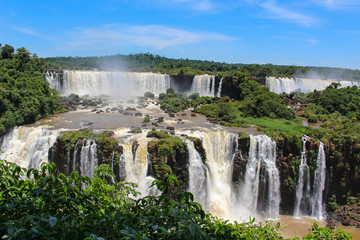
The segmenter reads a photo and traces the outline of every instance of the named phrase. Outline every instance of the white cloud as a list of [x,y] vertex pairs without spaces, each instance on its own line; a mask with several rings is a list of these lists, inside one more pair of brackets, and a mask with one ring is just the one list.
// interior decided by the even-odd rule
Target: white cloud
[[260,6],[267,11],[267,18],[281,19],[294,22],[297,23],[307,26],[311,26],[318,21],[314,18],[308,15],[297,12],[281,6],[275,1],[269,0],[271,1],[267,1],[260,3]]
[[133,26],[117,24],[109,24],[96,27],[80,28],[75,32],[71,33],[73,39],[67,43],[73,46],[88,46],[90,45],[96,48],[106,48],[118,46],[135,46],[148,47],[153,48],[150,50],[158,50],[173,46],[185,45],[197,43],[205,41],[223,41],[231,39],[231,38],[225,35],[214,33],[197,33],[169,27],[157,25],[137,25]]
[[356,7],[360,7],[360,1],[356,0],[313,0],[314,3],[318,4],[330,9],[346,9]]
[[22,33],[29,35],[35,36],[41,38],[49,40],[51,40],[53,39],[47,36],[42,35],[35,31],[30,29],[24,28],[14,27],[10,27],[10,29],[15,30]]
[[219,4],[213,1],[207,0],[173,0],[171,1],[177,4],[185,4],[186,7],[191,9],[203,12],[211,12],[216,9],[219,5]]
[[309,39],[305,41],[307,42],[311,45],[314,46],[319,44],[320,42],[318,40],[314,39]]

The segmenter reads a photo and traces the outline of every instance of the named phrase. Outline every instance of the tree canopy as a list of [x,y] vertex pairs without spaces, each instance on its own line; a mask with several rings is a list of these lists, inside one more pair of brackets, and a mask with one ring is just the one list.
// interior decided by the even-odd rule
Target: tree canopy
[[43,72],[47,67],[44,61],[33,55],[32,57],[29,51],[23,47],[17,49],[15,54],[13,46],[6,45],[1,48],[0,71],[0,136],[4,134],[7,130],[17,125],[32,123],[39,119],[52,114],[60,108],[58,101],[59,97],[57,90],[51,89],[44,79]]

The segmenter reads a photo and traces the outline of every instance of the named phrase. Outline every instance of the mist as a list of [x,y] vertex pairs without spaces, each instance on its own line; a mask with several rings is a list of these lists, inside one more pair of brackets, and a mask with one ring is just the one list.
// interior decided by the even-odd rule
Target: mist
[[98,64],[98,69],[102,71],[106,71],[110,72],[119,71],[126,72],[130,70],[126,61],[122,55],[114,55],[112,56],[106,56],[100,57],[99,56],[97,66]]
[[355,70],[336,68],[328,68],[323,67],[319,68],[311,68],[305,72],[298,71],[292,76],[295,78],[301,78],[315,80],[322,80],[343,81],[360,81],[360,79],[355,78]]

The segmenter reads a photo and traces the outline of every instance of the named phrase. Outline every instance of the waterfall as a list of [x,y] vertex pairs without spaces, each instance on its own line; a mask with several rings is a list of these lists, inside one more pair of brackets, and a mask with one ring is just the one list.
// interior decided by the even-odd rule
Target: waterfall
[[215,95],[215,76],[206,74],[202,74],[204,75],[196,75],[193,80],[191,88],[191,93],[199,93],[200,96],[207,96],[214,97]]
[[124,151],[123,154],[121,154],[119,161],[119,178],[120,182],[124,182],[126,179],[126,167],[125,163],[126,165],[126,159]]
[[82,147],[80,157],[81,155],[80,162],[80,172],[82,176],[88,176],[89,178],[93,178],[94,174],[94,170],[98,165],[97,149],[97,145],[94,140],[84,139],[83,141],[83,145]]
[[45,75],[45,79],[49,84],[50,88],[57,89],[57,90],[61,90],[62,86],[61,85],[61,81],[59,75],[60,74],[55,72],[49,71],[47,71]]
[[302,214],[301,210],[301,206],[302,204],[304,209],[307,206],[303,206],[309,201],[310,193],[310,170],[308,164],[307,166],[306,149],[306,143],[309,138],[305,134],[302,139],[302,149],[300,162],[298,180],[296,187],[296,196],[294,210],[293,216],[298,217]]
[[241,202],[243,208],[248,214],[252,215],[258,212],[268,217],[273,218],[277,217],[279,215],[280,193],[280,182],[279,173],[276,167],[276,143],[272,139],[265,135],[259,135],[257,136],[250,136],[250,145],[248,162],[246,168],[244,184],[240,190]]
[[160,194],[156,187],[150,188],[151,183],[156,179],[152,177],[147,175],[149,158],[148,157],[147,144],[150,138],[146,138],[146,133],[135,136],[138,144],[136,151],[133,151],[133,143],[134,139],[129,139],[126,143],[122,144],[124,151],[120,158],[120,173],[126,182],[130,182],[134,183],[138,185],[137,191],[138,191],[144,196],[151,195],[155,195]]
[[[76,142],[75,147],[74,145],[73,161],[73,166],[72,171],[79,171],[76,169],[77,167],[78,162],[76,161],[77,159],[78,152],[79,146],[79,142]],[[68,161],[70,161],[70,148],[68,151]],[[71,172],[69,169],[68,174],[72,173]]]
[[352,81],[347,81],[325,80],[316,79],[296,78],[284,78],[266,77],[266,85],[272,93],[273,92],[279,94],[284,92],[287,93],[298,91],[303,92],[311,92],[315,90],[324,90],[328,86],[335,82],[341,83],[341,87],[355,86],[360,87],[360,82]]
[[222,77],[219,83],[219,85],[217,93],[217,97],[221,97],[222,85],[222,84],[224,77]]
[[203,164],[202,159],[200,155],[196,150],[194,146],[194,143],[190,140],[186,140],[189,156],[189,184],[188,191],[192,193],[194,195],[194,199],[195,201],[200,203],[205,209],[207,205],[207,174],[206,174],[208,171],[205,165]]
[[50,148],[55,142],[57,138],[60,133],[60,130],[50,130],[43,127],[27,127],[21,126],[19,127],[15,127],[2,137],[0,147],[3,153],[0,152],[0,158],[17,164],[22,167],[27,168],[33,168],[40,169],[41,163],[48,162],[48,152]]
[[[206,152],[206,166],[208,170],[206,173],[207,178],[206,183],[206,189],[208,190],[206,193],[207,207],[209,211],[220,217],[231,218],[232,214],[231,195],[231,183],[233,167],[233,155],[235,150],[237,139],[237,134],[223,131],[210,131],[208,132],[194,132],[195,136],[202,139],[204,148]],[[193,162],[193,159],[189,160]]]
[[314,178],[313,191],[311,197],[311,217],[318,218],[323,218],[325,214],[325,208],[323,202],[323,192],[325,188],[326,172],[326,157],[325,155],[324,146],[322,142],[320,142],[320,144],[317,159],[317,166],[315,171]]
[[46,79],[52,88],[58,89],[63,95],[67,95],[71,93],[82,95],[88,94],[92,95],[107,94],[114,97],[142,96],[145,92],[149,91],[157,95],[166,91],[170,86],[170,76],[166,74],[152,73],[121,72],[82,71],[64,70],[62,84],[60,84],[60,79],[52,77],[50,72],[46,74]]

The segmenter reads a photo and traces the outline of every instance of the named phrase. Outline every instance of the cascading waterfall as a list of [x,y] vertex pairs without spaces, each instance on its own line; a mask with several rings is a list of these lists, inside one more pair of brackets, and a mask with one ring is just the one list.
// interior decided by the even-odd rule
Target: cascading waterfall
[[279,94],[284,92],[287,93],[298,91],[303,92],[311,92],[314,90],[323,90],[334,82],[340,83],[342,85],[339,87],[346,87],[351,86],[349,87],[355,86],[360,87],[360,82],[352,81],[347,81],[325,80],[316,79],[296,78],[284,78],[266,77],[266,85],[272,93],[273,92]]
[[80,164],[80,174],[83,176],[87,176],[91,179],[94,175],[94,170],[98,165],[97,149],[97,145],[95,141],[88,139],[84,139],[83,141],[83,145],[82,147],[80,157],[81,155]]
[[317,159],[317,165],[314,176],[314,180],[313,189],[311,197],[311,217],[318,218],[323,218],[325,215],[325,208],[323,202],[323,193],[325,188],[326,172],[326,158],[324,149],[324,145],[321,141],[320,144]]
[[[308,164],[307,166],[306,149],[306,143],[309,138],[305,134],[302,139],[302,149],[300,163],[298,180],[296,188],[296,196],[293,216],[295,217],[299,217],[302,213],[301,209],[307,208],[305,204],[309,203],[310,193],[310,170]],[[303,206],[302,208],[300,207]]]
[[[123,154],[120,157],[120,163],[122,162],[124,164],[119,164],[120,168],[120,171],[124,176],[126,182],[131,182],[137,184],[138,186],[137,190],[144,196],[149,195],[157,195],[159,192],[156,187],[150,188],[151,183],[156,179],[152,177],[147,175],[148,167],[148,159],[147,144],[150,138],[146,138],[146,133],[138,135],[136,140],[139,145],[137,146],[136,151],[133,151],[133,139],[128,140],[127,142],[122,145],[124,150]],[[124,166],[125,171],[120,167]]]
[[52,76],[50,72],[46,74],[46,79],[49,83],[51,87],[59,90],[64,95],[72,93],[83,95],[88,94],[92,95],[107,94],[116,97],[123,96],[127,97],[132,96],[140,96],[149,91],[155,94],[164,93],[170,86],[170,76],[166,74],[152,73],[122,72],[112,72],[90,71],[77,71],[65,70],[63,73],[63,80],[61,85],[59,77],[50,77]]
[[[73,161],[73,166],[72,171],[76,171],[76,169],[78,162],[76,161],[77,159],[78,152],[79,146],[79,142],[76,142],[75,147],[74,145]],[[68,165],[70,165],[70,148],[68,151]],[[69,174],[71,173],[69,168],[68,173]]]
[[[265,135],[260,135],[256,136],[250,136],[250,145],[248,162],[246,168],[244,184],[240,191],[242,211],[247,211],[247,215],[253,215],[258,212],[270,218],[275,218],[279,215],[280,193],[280,182],[279,173],[276,167],[276,143],[272,139]],[[264,198],[259,198],[260,194]],[[263,208],[259,208],[262,204]]]
[[224,77],[222,77],[219,83],[219,85],[217,93],[217,97],[221,97],[222,85]]
[[119,178],[120,182],[124,182],[126,179],[126,159],[125,154],[127,153],[123,152],[123,154],[121,154],[119,161]]
[[231,178],[233,167],[233,156],[237,140],[237,134],[223,131],[200,132],[194,133],[197,137],[201,138],[203,142],[203,146],[206,152],[206,165],[208,169],[207,178],[206,182],[208,191],[207,194],[207,200],[208,210],[215,214],[217,216],[228,218],[232,218],[231,189]]
[[205,165],[203,164],[202,159],[200,155],[196,150],[192,141],[188,140],[186,140],[188,152],[189,154],[189,184],[188,191],[192,193],[194,196],[194,200],[200,203],[205,209],[207,206],[207,173],[208,171]]
[[62,89],[62,85],[60,80],[59,73],[50,71],[47,71],[45,74],[45,80],[49,83],[50,87],[50,88],[60,90]]
[[41,163],[48,162],[48,152],[50,148],[55,142],[60,133],[60,130],[50,130],[43,127],[27,127],[22,126],[18,127],[15,127],[2,137],[0,148],[4,153],[0,153],[0,158],[17,164],[22,167],[27,168],[33,168],[40,169]]
[[[249,155],[244,176],[244,180],[234,194],[232,178],[234,157],[238,151],[238,134],[221,131],[214,131],[202,132],[194,131],[186,134],[201,138],[206,152],[206,160],[204,165],[200,155],[196,150],[192,141],[186,139],[189,156],[189,191],[193,193],[196,201],[200,203],[208,210],[217,216],[232,219],[239,219],[260,214],[274,219],[279,215],[280,193],[280,182],[279,173],[276,167],[276,142],[265,135],[250,136],[250,142]],[[50,130],[43,127],[19,127],[13,129],[7,134],[1,138],[1,149],[7,154],[1,154],[0,157],[18,164],[23,167],[39,167],[42,162],[48,162],[48,151],[54,144],[61,130]],[[119,160],[119,175],[120,181],[132,182],[138,185],[137,189],[143,195],[156,195],[160,193],[155,187],[149,188],[154,178],[147,175],[149,163],[147,145],[151,138],[147,138],[145,132],[137,135],[125,135],[122,139],[123,152]],[[310,183],[309,168],[307,164],[305,143],[308,137],[304,136],[299,171],[299,178],[296,190],[296,200],[294,210],[294,216],[298,216],[306,212],[302,211],[303,205],[309,209],[306,213],[315,218],[322,218],[325,214],[323,199],[326,171],[324,145],[320,143],[314,179],[310,195]],[[84,139],[76,143],[73,151],[67,150],[64,169],[68,172],[76,170],[92,179],[94,170],[98,166],[97,147],[96,141],[89,139]],[[235,194],[238,198],[234,199]],[[128,128],[124,132],[128,132]]]
[[191,88],[191,93],[199,93],[200,96],[207,96],[214,97],[215,95],[215,76],[206,74],[202,74],[204,75],[196,75],[193,80]]

